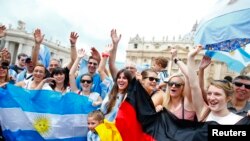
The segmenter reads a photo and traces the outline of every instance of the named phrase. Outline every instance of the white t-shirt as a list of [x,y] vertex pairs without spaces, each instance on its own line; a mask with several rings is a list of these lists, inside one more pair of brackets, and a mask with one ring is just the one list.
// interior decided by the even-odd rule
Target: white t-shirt
[[98,101],[98,96],[99,98],[100,94],[96,92],[92,92],[88,95],[86,95],[81,92],[80,95],[86,96],[90,98],[89,99],[93,100],[93,102]]
[[243,117],[238,115],[231,112],[227,115],[223,117],[217,116],[216,116],[211,112],[210,112],[206,120],[207,121],[215,121],[222,125],[233,125],[237,123],[237,122],[243,118]]
[[[25,86],[23,88],[31,90],[31,85],[33,80],[31,79],[27,79],[29,80],[24,80]],[[44,90],[52,90],[52,89],[49,85],[48,83],[45,83],[41,89]]]

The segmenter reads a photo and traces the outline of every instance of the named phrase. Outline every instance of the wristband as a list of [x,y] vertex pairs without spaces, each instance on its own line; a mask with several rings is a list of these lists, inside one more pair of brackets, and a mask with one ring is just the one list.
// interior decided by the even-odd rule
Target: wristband
[[174,62],[176,65],[179,60],[180,62],[180,59],[175,58],[174,61]]
[[102,53],[102,57],[104,57],[108,58],[110,55],[107,53]]

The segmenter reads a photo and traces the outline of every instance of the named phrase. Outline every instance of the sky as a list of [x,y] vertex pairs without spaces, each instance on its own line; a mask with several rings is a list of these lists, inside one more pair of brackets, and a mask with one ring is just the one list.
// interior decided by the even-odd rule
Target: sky
[[116,29],[118,34],[122,35],[117,54],[117,61],[125,61],[126,54],[125,51],[128,45],[129,39],[135,37],[137,34],[146,40],[150,40],[154,37],[157,40],[161,40],[164,36],[168,36],[169,39],[176,37],[182,36],[190,32],[196,21],[198,22],[208,13],[210,8],[215,4],[216,0],[1,0],[1,6],[0,23],[7,26],[11,23],[12,27],[17,27],[17,21],[20,20],[26,23],[26,28],[28,32],[33,32],[36,28],[40,28],[45,36],[46,39],[59,40],[63,46],[69,46],[69,36],[72,31],[77,32],[79,36],[77,44],[77,48],[84,48],[88,51],[90,47],[96,47],[101,52],[103,51],[106,45],[111,43],[110,33],[111,29]]

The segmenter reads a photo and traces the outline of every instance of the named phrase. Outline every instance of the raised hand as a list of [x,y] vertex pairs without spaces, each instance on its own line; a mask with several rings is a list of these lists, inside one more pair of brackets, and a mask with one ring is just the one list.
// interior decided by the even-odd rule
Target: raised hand
[[52,84],[52,81],[56,81],[56,79],[52,77],[47,77],[49,78],[45,78],[43,81],[44,83],[48,83]]
[[75,47],[76,42],[79,36],[78,33],[74,32],[71,32],[70,37],[70,39],[71,47]]
[[170,52],[171,52],[171,60],[172,60],[177,57],[177,50],[174,48],[172,48]]
[[121,33],[118,37],[116,30],[117,29],[112,29],[111,31],[111,35],[112,43],[115,45],[117,45],[119,42],[121,38]]
[[1,27],[0,25],[0,38],[5,36],[7,34],[5,32],[6,28],[3,24]]
[[11,56],[10,52],[6,49],[8,48],[3,48],[1,51],[1,60],[10,62]]
[[96,48],[94,47],[92,47],[91,50],[91,56],[99,62],[100,62],[101,58],[100,54]]
[[44,34],[43,36],[40,29],[36,29],[34,33],[34,37],[36,45],[37,44],[41,44],[44,38]]
[[81,58],[85,56],[86,54],[85,49],[82,48],[78,50],[77,55],[80,59]]
[[200,63],[199,68],[200,69],[205,69],[211,62],[211,58],[207,56],[203,56],[203,57]]
[[193,57],[197,55],[202,49],[203,48],[202,45],[197,45],[194,50],[193,50],[188,53],[188,57]]
[[109,54],[110,54],[113,48],[113,45],[112,44],[108,44],[105,48],[104,53]]

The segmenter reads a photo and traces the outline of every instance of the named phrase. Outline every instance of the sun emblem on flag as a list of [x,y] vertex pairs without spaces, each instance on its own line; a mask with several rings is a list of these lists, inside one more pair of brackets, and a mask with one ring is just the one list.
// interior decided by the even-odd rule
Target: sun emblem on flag
[[51,122],[49,118],[45,116],[39,116],[35,118],[34,121],[34,125],[33,125],[34,127],[37,131],[38,132],[42,135],[44,135],[48,134],[51,128]]

